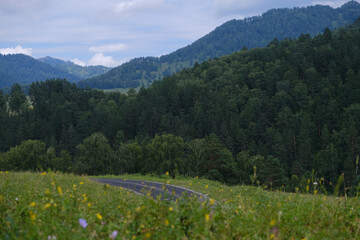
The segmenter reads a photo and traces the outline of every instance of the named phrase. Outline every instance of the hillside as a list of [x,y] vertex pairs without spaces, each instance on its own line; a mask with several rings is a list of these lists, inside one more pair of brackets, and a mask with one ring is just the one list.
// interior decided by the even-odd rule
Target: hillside
[[80,66],[72,62],[68,61],[67,62],[47,56],[47,57],[42,58],[38,59],[38,60],[47,64],[55,68],[64,72],[66,72],[79,78],[80,79],[84,79],[94,77],[105,73],[109,71],[111,69],[103,66]]
[[80,81],[80,78],[76,76],[71,74],[52,67],[52,66],[37,60],[29,56],[21,54],[5,55],[0,55],[0,88],[8,87],[16,83],[23,85],[29,84],[36,81],[43,81],[47,79],[58,78],[65,78],[72,82]]
[[334,9],[328,6],[323,6],[317,5],[304,8],[282,9],[273,9],[259,16],[238,20],[229,21],[187,47],[178,50],[168,55],[163,56],[159,58],[154,57],[150,57],[134,59],[120,66],[113,69],[107,73],[97,77],[84,80],[79,82],[79,87],[85,87],[87,86],[100,89],[137,87],[141,85],[148,86],[155,80],[161,79],[165,76],[169,76],[180,70],[191,66],[196,62],[200,63],[205,60],[215,58],[238,51],[245,47],[249,49],[256,47],[264,47],[275,38],[279,40],[286,38],[295,38],[304,33],[314,36],[320,33],[326,28],[333,29],[353,22],[360,14],[360,4],[355,1],[351,1],[338,8]]
[[[149,173],[161,175],[168,171],[175,175],[198,176],[230,184],[259,184],[293,191],[296,185],[305,185],[308,179],[323,179],[324,189],[329,192],[337,192],[334,186],[341,175],[347,194],[357,195],[360,176],[358,169],[360,150],[360,41],[360,18],[355,23],[332,32],[328,29],[315,37],[305,34],[296,39],[273,40],[267,47],[240,51],[227,56],[197,64],[161,81],[156,81],[148,88],[141,88],[138,93],[131,89],[127,95],[80,88],[64,80],[55,80],[31,84],[29,91],[32,107],[25,101],[19,88],[10,93],[8,109],[5,97],[0,92],[0,124],[3,130],[0,134],[0,149],[7,152],[0,155],[0,169],[19,170],[54,169],[67,172],[70,166],[75,173],[96,175],[100,174]],[[52,154],[48,155],[47,146],[52,148]],[[256,179],[252,178],[254,171],[256,165]]]

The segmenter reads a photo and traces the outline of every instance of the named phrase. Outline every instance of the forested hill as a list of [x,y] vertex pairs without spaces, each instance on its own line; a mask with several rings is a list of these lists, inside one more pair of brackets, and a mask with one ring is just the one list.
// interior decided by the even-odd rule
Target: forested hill
[[73,82],[80,80],[78,77],[67,72],[54,68],[47,64],[37,60],[29,56],[23,54],[19,54],[5,55],[0,54],[0,88],[8,87],[16,83],[23,85],[29,84],[36,81],[45,81],[46,79],[57,78],[65,78]]
[[57,69],[68,73],[74,75],[80,79],[84,79],[97,76],[105,73],[109,71],[111,69],[110,68],[102,66],[82,66],[72,63],[74,62],[67,61],[67,62],[47,56],[47,57],[42,58],[38,59],[38,60],[47,64]]
[[147,86],[154,81],[170,75],[184,68],[190,67],[195,63],[229,54],[240,50],[244,47],[248,48],[263,47],[275,38],[280,40],[286,38],[296,38],[304,33],[308,33],[312,36],[322,32],[326,27],[333,29],[353,22],[356,18],[360,16],[360,4],[355,1],[351,1],[338,8],[334,9],[328,6],[323,6],[317,5],[304,8],[282,9],[273,9],[259,16],[243,19],[245,20],[234,20],[227,22],[210,33],[192,44],[167,55],[158,58],[154,57],[138,58],[113,69],[107,73],[98,77],[84,80],[79,82],[79,87],[88,87],[103,89],[136,87],[142,85]]
[[[126,95],[117,92],[107,93],[98,90],[82,89],[63,80],[33,83],[29,90],[31,102],[27,102],[19,85],[14,85],[8,98],[0,93],[0,150],[0,169],[19,170],[51,169],[88,174],[155,173],[160,175],[168,171],[173,174],[204,177],[232,184],[263,184],[274,187],[285,185],[286,189],[293,191],[297,185],[305,189],[308,177],[314,179],[328,191],[333,191],[340,175],[345,177],[342,186],[355,191],[360,181],[357,159],[360,153],[360,24],[360,18],[353,25],[332,32],[328,29],[314,38],[306,33],[295,40],[272,41],[268,47],[242,51],[214,60],[203,62],[170,77],[155,82],[148,88],[141,88],[137,94],[133,89]],[[256,166],[256,179],[254,175],[254,166]]]

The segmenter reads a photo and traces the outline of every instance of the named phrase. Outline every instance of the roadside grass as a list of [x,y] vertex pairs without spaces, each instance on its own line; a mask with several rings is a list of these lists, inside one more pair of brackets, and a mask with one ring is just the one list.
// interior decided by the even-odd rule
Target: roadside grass
[[312,193],[304,194],[265,191],[259,187],[238,186],[228,187],[212,181],[201,179],[171,179],[166,175],[161,178],[136,175],[112,176],[107,177],[157,181],[186,187],[205,194],[217,200],[217,205],[210,201],[206,203],[193,199],[186,199],[175,202],[170,202],[137,195],[128,190],[88,181],[88,177],[56,173],[0,172],[0,239],[143,239],[360,239],[360,203],[358,198],[339,198]]

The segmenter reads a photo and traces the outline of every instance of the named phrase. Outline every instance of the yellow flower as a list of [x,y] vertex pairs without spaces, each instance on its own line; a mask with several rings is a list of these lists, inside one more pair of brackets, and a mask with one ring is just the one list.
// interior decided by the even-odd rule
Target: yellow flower
[[314,192],[315,196],[318,192],[316,189]]
[[8,174],[8,171],[4,172],[7,174]]
[[103,220],[101,219],[103,218],[101,214],[97,213],[96,216],[99,220]]
[[196,176],[195,179],[198,179],[200,177]]
[[168,226],[169,224],[169,220],[167,218],[165,221],[165,225]]
[[110,187],[110,185],[108,184],[106,184],[106,187]]
[[36,217],[36,213],[35,215],[32,211],[29,211],[29,213],[31,221],[35,221]]
[[50,193],[51,193],[49,189],[46,189],[45,194],[50,195]]
[[31,207],[35,207],[37,205],[35,204],[37,203],[34,202],[30,203],[30,205]]
[[86,194],[85,193],[81,196],[86,197]]
[[173,211],[173,207],[169,207],[169,211]]
[[211,198],[209,200],[210,205],[213,205],[215,202],[215,200]]
[[210,215],[208,214],[206,214],[205,217],[206,222],[208,222],[210,219]]
[[50,206],[51,208],[51,204],[49,203],[45,205],[44,208],[45,209],[49,208]]
[[55,185],[55,181],[54,180],[51,184],[53,187]]
[[92,205],[89,201],[88,206],[89,207],[93,206]]
[[169,172],[167,170],[165,174],[168,176],[169,174]]
[[146,233],[145,237],[148,238],[152,237],[151,236],[151,233],[147,232],[149,233]]
[[192,182],[190,182],[189,184],[190,188],[192,186]]
[[307,185],[306,188],[306,192],[310,191],[309,190],[309,185]]
[[271,220],[270,222],[270,226],[274,226],[276,223],[276,221],[275,220]]
[[205,188],[206,190],[208,187],[208,185],[206,185]]
[[83,185],[84,183],[82,181],[78,184]]
[[274,239],[275,235],[274,237],[274,234],[271,234],[270,237],[270,239]]
[[48,173],[44,172],[40,174],[43,176],[47,174]]
[[57,190],[60,196],[63,196],[63,194],[62,190],[60,186],[59,187],[58,185]]

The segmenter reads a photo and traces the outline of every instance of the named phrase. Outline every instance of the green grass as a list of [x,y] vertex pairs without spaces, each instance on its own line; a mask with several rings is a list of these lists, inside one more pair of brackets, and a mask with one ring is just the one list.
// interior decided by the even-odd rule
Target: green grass
[[[129,179],[150,180],[183,186],[205,193],[217,200],[218,204],[203,203],[195,199],[173,202],[162,201],[144,196],[140,196],[126,190],[89,181],[86,177],[81,177],[69,174],[49,173],[29,173],[1,172],[0,177],[0,239],[108,239],[115,230],[118,234],[116,239],[359,239],[360,204],[358,198],[338,198],[316,194],[301,194],[265,191],[258,187],[239,186],[229,187],[205,179],[173,179],[131,175],[120,176]],[[79,224],[79,219],[85,219],[88,224],[85,229]]]

